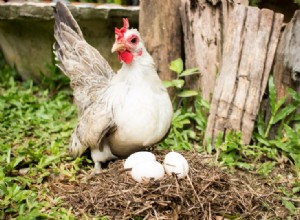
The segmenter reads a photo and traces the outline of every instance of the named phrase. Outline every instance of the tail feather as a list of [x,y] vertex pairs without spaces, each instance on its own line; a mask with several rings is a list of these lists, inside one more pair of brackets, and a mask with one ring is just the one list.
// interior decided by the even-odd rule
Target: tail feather
[[60,27],[61,26],[57,24],[63,23],[67,26],[69,27],[81,37],[81,39],[84,39],[80,28],[77,23],[74,19],[72,15],[66,6],[62,3],[58,1],[55,8],[54,9],[54,15],[56,23],[55,24],[55,29],[59,29]]
[[[86,123],[94,120],[92,112],[86,113],[89,106],[97,100],[102,100],[102,97],[110,81],[115,74],[114,72],[107,62],[98,51],[86,42],[80,29],[69,10],[63,3],[57,2],[54,12],[55,21],[54,34],[56,41],[53,47],[57,62],[58,67],[70,78],[75,102],[78,108],[79,120],[79,125],[84,125],[86,130],[83,131],[77,127],[72,134],[69,150],[70,154],[74,156],[79,156],[89,147],[100,147],[101,142],[97,143],[105,135],[110,124],[102,122],[98,124],[90,123]],[[106,107],[97,102],[95,106],[98,106],[96,113],[106,114],[105,108]],[[85,117],[80,117],[83,115],[88,115]],[[109,119],[109,115],[104,117]]]
[[54,36],[56,40],[53,47],[56,58],[58,62],[57,66],[71,79],[71,87],[73,88],[75,100],[80,112],[88,106],[97,92],[97,99],[101,99],[101,95],[115,73],[107,62],[98,51],[86,42],[80,29],[80,28],[67,7],[62,2],[57,2],[54,12],[55,23],[54,30]]

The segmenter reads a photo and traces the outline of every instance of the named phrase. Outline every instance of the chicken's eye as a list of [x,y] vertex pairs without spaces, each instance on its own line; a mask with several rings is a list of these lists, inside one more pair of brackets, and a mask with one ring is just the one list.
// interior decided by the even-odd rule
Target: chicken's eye
[[137,38],[135,37],[130,40],[130,41],[132,44],[136,44],[137,42]]

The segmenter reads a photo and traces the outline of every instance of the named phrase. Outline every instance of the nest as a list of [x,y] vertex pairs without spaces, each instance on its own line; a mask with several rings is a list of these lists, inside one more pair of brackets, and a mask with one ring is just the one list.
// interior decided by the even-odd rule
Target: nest
[[[105,216],[109,219],[233,219],[261,219],[277,217],[283,218],[287,215],[287,211],[282,206],[279,197],[275,191],[275,187],[269,184],[267,180],[249,173],[229,174],[221,170],[222,169],[207,162],[207,155],[200,155],[195,152],[183,152],[183,154],[188,161],[190,166],[189,178],[179,179],[175,176],[166,176],[157,182],[153,180],[146,184],[138,183],[133,180],[128,172],[123,169],[123,160],[119,160],[109,163],[107,168],[100,174],[92,176],[86,175],[78,175],[76,182],[67,181],[59,178],[54,178],[48,182],[51,193],[56,197],[61,197],[65,203],[67,208],[72,207],[73,214],[80,219],[84,216]],[[155,153],[161,163],[166,152],[162,151],[156,151]]]

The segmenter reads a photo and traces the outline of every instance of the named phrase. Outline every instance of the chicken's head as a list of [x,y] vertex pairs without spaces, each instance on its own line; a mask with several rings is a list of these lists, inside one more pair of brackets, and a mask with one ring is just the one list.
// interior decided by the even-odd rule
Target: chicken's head
[[136,56],[141,56],[143,52],[143,45],[139,32],[135,29],[129,29],[129,23],[127,18],[123,18],[123,27],[119,29],[115,27],[115,37],[116,39],[114,44],[112,48],[112,52],[117,52],[119,61],[122,61],[127,64],[130,64]]

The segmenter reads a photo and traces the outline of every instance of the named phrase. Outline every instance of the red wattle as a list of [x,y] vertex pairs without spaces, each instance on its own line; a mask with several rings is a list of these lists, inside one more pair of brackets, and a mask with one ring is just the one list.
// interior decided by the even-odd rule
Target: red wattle
[[118,57],[119,61],[121,60],[127,64],[130,64],[132,62],[133,58],[133,54],[130,52],[126,50],[122,51],[119,51],[118,53]]

